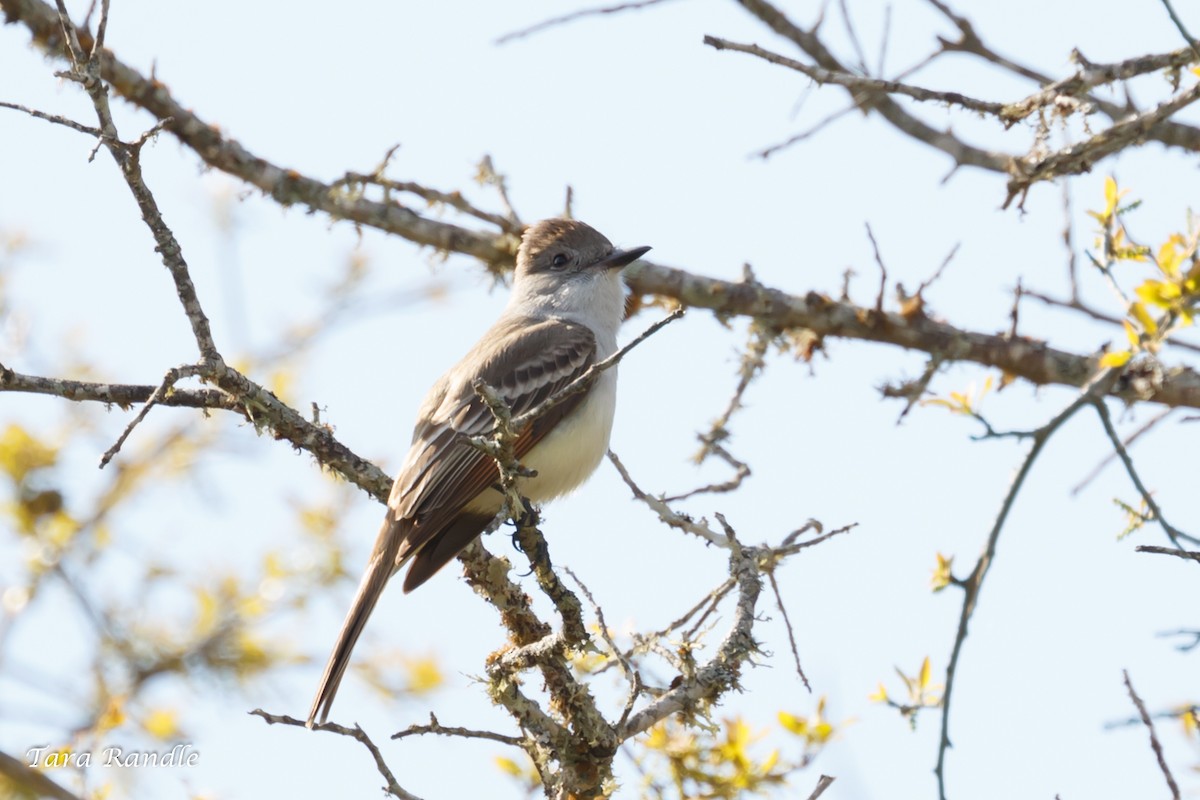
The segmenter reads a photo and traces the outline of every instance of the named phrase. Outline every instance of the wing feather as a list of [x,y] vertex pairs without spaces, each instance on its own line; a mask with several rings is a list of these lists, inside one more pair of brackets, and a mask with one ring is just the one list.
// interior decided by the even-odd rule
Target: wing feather
[[[590,328],[560,319],[537,320],[519,319],[497,325],[461,364],[483,365],[477,372],[451,371],[431,394],[435,402],[415,431],[412,449],[394,487],[389,505],[390,533],[403,536],[396,554],[396,568],[441,536],[468,503],[498,482],[498,470],[493,460],[461,440],[465,436],[485,435],[493,431],[494,417],[474,391],[472,383],[477,376],[495,388],[516,416],[534,408],[583,374],[596,361],[596,342]],[[585,395],[581,393],[567,399],[519,433],[514,451],[519,459],[529,452]],[[453,557],[469,540],[447,554],[444,548],[427,548],[443,563]]]

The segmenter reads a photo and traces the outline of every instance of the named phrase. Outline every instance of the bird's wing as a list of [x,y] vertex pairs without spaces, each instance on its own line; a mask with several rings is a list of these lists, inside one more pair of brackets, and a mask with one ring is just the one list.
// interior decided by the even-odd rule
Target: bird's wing
[[[391,494],[389,519],[395,532],[403,531],[403,539],[396,553],[397,567],[439,535],[470,501],[498,481],[498,470],[493,459],[461,440],[465,436],[487,435],[494,427],[493,415],[471,386],[476,377],[491,385],[517,415],[534,408],[583,374],[596,360],[597,345],[592,331],[585,326],[559,319],[538,320],[519,319],[495,327],[462,363],[482,366],[477,371],[448,374],[441,399],[434,413],[424,414],[414,434],[413,447]],[[518,434],[514,452],[519,460],[585,397],[584,391],[567,398]],[[433,566],[435,571],[470,541],[470,537]],[[406,580],[406,591],[419,586]]]
[[[511,319],[499,322],[461,363],[483,366],[472,375],[455,367],[432,388],[421,411],[411,451],[392,489],[388,510],[370,560],[328,662],[308,718],[309,727],[326,720],[354,646],[391,575],[409,559],[413,560],[403,587],[407,592],[424,582],[483,531],[492,515],[464,512],[464,506],[499,479],[495,461],[461,440],[461,436],[487,434],[493,429],[494,417],[472,388],[473,378],[481,378],[498,391],[516,415],[529,411],[583,374],[596,359],[596,339],[588,327],[560,320]],[[582,392],[564,400],[519,434],[514,453],[521,458],[583,399]]]

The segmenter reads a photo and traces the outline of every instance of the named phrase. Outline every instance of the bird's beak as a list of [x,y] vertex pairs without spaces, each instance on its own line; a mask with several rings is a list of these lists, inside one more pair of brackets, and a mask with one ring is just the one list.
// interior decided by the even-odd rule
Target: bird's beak
[[595,264],[594,268],[603,270],[623,268],[644,255],[652,249],[648,245],[627,250],[616,249],[606,257]]

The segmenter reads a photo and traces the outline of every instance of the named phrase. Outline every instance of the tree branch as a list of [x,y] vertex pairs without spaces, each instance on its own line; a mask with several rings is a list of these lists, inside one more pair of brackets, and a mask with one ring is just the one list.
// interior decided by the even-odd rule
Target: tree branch
[[0,774],[12,782],[17,790],[17,796],[23,796],[21,792],[28,792],[34,797],[52,798],[52,800],[81,800],[78,796],[69,791],[37,769],[29,767],[27,763],[4,752],[0,752]]
[[1141,720],[1148,730],[1152,749],[1170,790],[1173,800],[1180,800],[1181,796],[1180,790],[1166,762],[1162,748],[1157,738],[1152,721],[1142,700],[1134,690],[1127,670],[1123,670],[1123,677],[1128,693],[1138,712]]
[[950,710],[958,663],[985,578],[994,560],[1000,534],[1035,461],[1050,438],[1061,426],[1085,405],[1094,402],[1096,397],[1102,395],[1117,377],[1117,370],[1106,369],[1093,376],[1076,399],[1042,427],[1031,433],[1032,445],[1015,475],[989,533],[982,553],[968,578],[954,583],[963,589],[964,597],[957,631],[946,671],[945,689],[943,694],[941,727],[935,773],[937,780],[940,800],[946,800],[945,769],[946,754],[951,744],[949,733]]
[[[335,723],[326,722],[312,727],[312,730],[334,733],[352,738],[362,743],[371,754],[377,769],[386,781],[383,791],[400,800],[422,800],[401,787],[383,757],[379,749],[361,727],[356,724],[352,729]],[[253,716],[258,716],[271,725],[282,724],[304,728],[308,727],[306,721],[283,715],[271,714],[260,708],[247,712]]]
[[[876,314],[847,302],[834,301],[813,291],[801,297],[765,287],[708,278],[642,261],[626,270],[627,281],[634,293],[667,296],[689,306],[707,308],[724,316],[749,316],[781,331],[805,327],[820,335],[882,342],[938,355],[947,361],[964,360],[998,368],[1036,384],[1082,385],[1095,368],[1095,358],[1057,351],[1039,342],[973,332],[934,322],[923,315]],[[163,120],[171,118],[164,126],[211,165],[261,188],[281,203],[302,203],[337,218],[368,225],[402,236],[416,243],[475,256],[493,268],[510,265],[517,242],[510,233],[488,234],[425,218],[396,204],[372,201],[267,162],[221,134],[178,103],[162,83],[149,81],[104,50],[98,54],[103,74],[120,94]],[[55,13],[40,0],[0,0],[7,17],[23,22],[50,53],[66,57]],[[803,44],[823,69],[846,71],[815,37],[793,25],[769,4],[756,0],[743,0],[743,5],[784,35]],[[1151,399],[1166,405],[1200,408],[1200,378],[1188,368],[1169,371]],[[1009,157],[981,152],[960,161],[1003,171]],[[874,109],[919,124],[887,97],[871,100]],[[1126,400],[1144,400],[1131,387],[1119,383],[1112,394]]]

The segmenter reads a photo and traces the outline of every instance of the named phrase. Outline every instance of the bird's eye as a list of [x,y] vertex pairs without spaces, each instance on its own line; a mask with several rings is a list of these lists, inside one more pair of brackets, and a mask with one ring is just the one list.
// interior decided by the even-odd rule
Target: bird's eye
[[556,253],[551,260],[551,267],[556,270],[560,270],[567,266],[569,259],[567,255],[563,253]]

